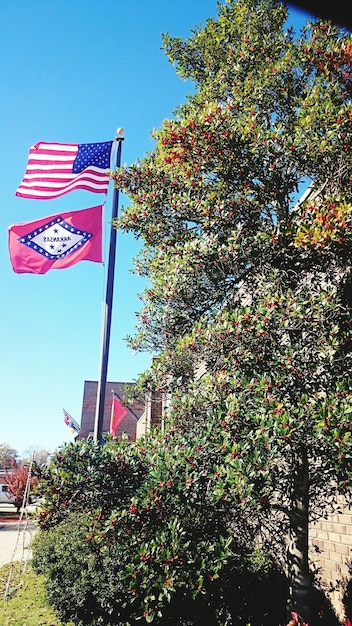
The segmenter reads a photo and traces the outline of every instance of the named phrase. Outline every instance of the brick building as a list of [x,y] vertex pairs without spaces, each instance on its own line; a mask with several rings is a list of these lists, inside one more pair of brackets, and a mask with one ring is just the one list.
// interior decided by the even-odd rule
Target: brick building
[[[128,434],[128,441],[134,441],[154,428],[162,427],[162,417],[167,408],[167,403],[165,399],[161,394],[154,393],[147,393],[143,401],[134,400],[131,402],[127,402],[126,395],[126,390],[133,387],[135,383],[129,382],[107,382],[106,385],[103,422],[102,432],[105,433],[109,432],[112,404],[113,392],[123,401],[128,409],[128,413],[120,425],[117,430],[117,435]],[[79,439],[86,439],[89,437],[93,437],[98,385],[97,381],[85,381],[84,386],[80,430]]]
[[[82,407],[80,430],[79,439],[86,439],[93,436],[94,431],[95,413],[97,399],[98,381],[85,381],[84,388]],[[104,410],[102,432],[105,433],[109,432],[113,394],[113,392],[124,402],[126,399],[126,389],[133,387],[135,383],[127,382],[114,382],[106,382]],[[117,436],[123,433],[127,433],[129,441],[136,441],[137,422],[145,410],[145,402],[140,403],[135,400],[125,405],[128,409],[128,413],[120,425],[117,430]]]
[[156,428],[163,428],[163,418],[167,410],[168,404],[164,395],[159,393],[151,392],[146,394],[145,401],[145,409],[137,424],[137,433],[136,437],[138,438]]
[[330,513],[326,519],[322,519],[311,525],[309,530],[310,540],[310,558],[312,562],[318,569],[321,581],[333,606],[339,617],[343,619],[345,615],[345,608],[343,604],[343,597],[347,587],[349,591],[349,615],[351,619],[352,585],[351,571],[352,559],[352,510],[341,496],[338,502],[340,512]]

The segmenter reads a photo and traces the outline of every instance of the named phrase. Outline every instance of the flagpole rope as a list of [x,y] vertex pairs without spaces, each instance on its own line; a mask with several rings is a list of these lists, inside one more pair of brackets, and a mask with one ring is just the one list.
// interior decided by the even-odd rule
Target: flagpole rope
[[[21,574],[24,574],[26,570],[33,539],[33,533],[29,524],[28,507],[30,495],[30,489],[33,461],[33,455],[32,455],[29,466],[23,501],[17,526],[17,535],[15,544],[10,563],[10,568],[7,582],[4,594],[4,600],[8,600],[19,587],[21,583]],[[10,591],[10,587],[14,566],[15,556],[19,543],[21,532],[22,534],[22,550],[19,562],[19,581],[17,587],[13,587]],[[26,547],[27,532],[29,535],[29,543]],[[21,525],[23,518],[25,519],[23,528],[21,531]]]
[[107,220],[107,212],[106,210],[107,206],[107,202],[105,199],[103,206],[103,232],[104,236],[103,257],[103,268],[101,286],[101,298],[102,308],[104,303],[105,293],[105,286],[107,278],[108,265],[106,262],[107,251],[109,247],[109,230]]

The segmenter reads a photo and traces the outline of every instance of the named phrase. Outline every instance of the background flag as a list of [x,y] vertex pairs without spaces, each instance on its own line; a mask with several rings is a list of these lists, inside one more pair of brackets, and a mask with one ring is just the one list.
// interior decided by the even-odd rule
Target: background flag
[[53,199],[76,189],[83,189],[98,193],[107,193],[109,182],[109,174],[111,158],[112,141],[100,143],[80,144],[70,144],[39,142],[30,148],[27,168],[23,180],[17,190],[16,195],[24,198],[43,199]]
[[36,221],[17,224],[9,227],[9,237],[8,242],[11,262],[13,269],[16,273],[25,273],[44,274],[51,269],[63,269],[71,266],[80,261],[85,260],[102,263],[102,205],[86,209],[70,212],[63,212],[59,214],[42,218]]
[[80,428],[76,421],[69,415],[65,409],[63,409],[64,417],[64,422],[70,429],[72,433],[76,433],[79,434],[80,430]]
[[116,394],[114,392],[113,397],[111,414],[110,427],[110,434],[114,437],[116,436],[116,432],[118,427],[122,422],[124,418],[128,415],[129,411],[127,407],[123,405],[123,404]]

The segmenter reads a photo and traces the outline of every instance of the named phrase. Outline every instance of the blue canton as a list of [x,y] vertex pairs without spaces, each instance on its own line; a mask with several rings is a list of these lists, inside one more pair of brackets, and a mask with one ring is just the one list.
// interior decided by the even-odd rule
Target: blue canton
[[112,141],[98,143],[82,144],[78,145],[78,152],[73,165],[72,173],[80,173],[89,166],[94,166],[104,170],[110,169],[110,164]]

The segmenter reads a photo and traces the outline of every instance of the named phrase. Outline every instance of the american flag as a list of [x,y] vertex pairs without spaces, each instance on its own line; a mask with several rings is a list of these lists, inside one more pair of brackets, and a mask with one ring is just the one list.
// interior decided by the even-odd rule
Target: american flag
[[30,148],[27,167],[24,177],[16,192],[16,196],[35,199],[51,199],[56,198],[76,189],[82,189],[97,193],[107,193],[109,182],[109,174],[111,162],[112,141],[100,143],[80,144],[71,144],[39,142]]

